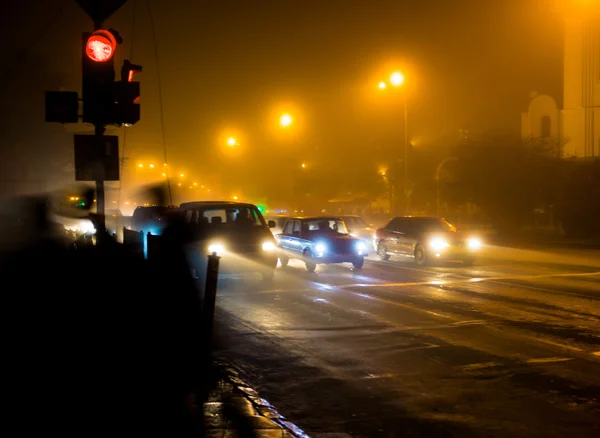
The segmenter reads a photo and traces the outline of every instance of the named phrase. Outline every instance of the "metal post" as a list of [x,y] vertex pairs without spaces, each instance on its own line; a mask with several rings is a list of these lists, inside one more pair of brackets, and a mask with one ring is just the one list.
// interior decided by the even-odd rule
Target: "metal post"
[[[105,200],[104,181],[96,180],[96,212],[98,216],[98,228],[97,232],[100,234],[104,233],[106,229],[105,214]],[[95,126],[95,136],[98,142],[101,142],[104,134],[105,129],[103,124],[96,123]]]
[[437,166],[435,175],[436,185],[436,213],[438,217],[440,214],[441,192],[440,194],[441,189],[440,184],[440,174],[442,169],[445,164],[451,161],[458,161],[458,157],[450,157],[445,159]]
[[440,214],[440,186],[439,173],[436,177],[436,215],[439,216]]
[[203,309],[204,329],[204,334],[208,342],[208,346],[212,346],[212,338],[216,297],[220,257],[214,252],[208,256],[207,274],[204,293]]
[[405,93],[404,100],[404,156],[404,181],[405,203],[405,213],[408,213],[410,206],[409,183],[408,172],[408,159],[409,161],[408,152],[409,146],[408,133],[408,111],[407,98]]

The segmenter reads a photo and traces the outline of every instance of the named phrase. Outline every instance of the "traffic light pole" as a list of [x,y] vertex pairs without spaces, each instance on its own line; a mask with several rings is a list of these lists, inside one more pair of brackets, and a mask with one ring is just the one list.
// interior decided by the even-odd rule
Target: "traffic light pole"
[[[106,231],[105,208],[105,197],[104,180],[95,180],[96,190],[96,212],[98,216],[98,232],[102,234]],[[105,129],[104,125],[96,123],[95,126],[95,131],[94,135],[97,142],[100,143],[102,142]]]

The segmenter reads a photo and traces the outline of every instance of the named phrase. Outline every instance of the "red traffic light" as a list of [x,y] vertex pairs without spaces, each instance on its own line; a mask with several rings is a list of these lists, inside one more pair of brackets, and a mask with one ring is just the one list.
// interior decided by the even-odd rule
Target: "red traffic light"
[[98,62],[108,62],[113,56],[117,43],[113,34],[106,30],[98,30],[91,34],[86,43],[85,50],[86,55],[93,61]]

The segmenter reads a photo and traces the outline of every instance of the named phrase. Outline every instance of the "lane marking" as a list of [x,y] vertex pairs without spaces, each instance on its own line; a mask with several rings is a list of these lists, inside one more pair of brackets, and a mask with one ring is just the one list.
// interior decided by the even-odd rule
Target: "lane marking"
[[565,349],[578,352],[582,352],[584,350],[583,349],[559,343],[545,339],[540,338],[526,337],[528,339],[534,340],[538,342],[541,342],[546,344],[553,345],[553,346]]
[[[600,271],[588,273],[563,273],[541,274],[531,275],[509,276],[479,277],[465,277],[465,280],[444,280],[443,285],[449,285],[457,283],[488,282],[492,282],[517,287],[521,287],[551,291],[556,290],[540,288],[532,286],[508,283],[502,283],[503,280],[523,280],[549,278],[578,277],[585,277],[600,276]],[[381,287],[385,288],[394,287],[421,286],[422,285],[435,286],[439,283],[428,280],[429,281],[407,282],[381,283],[358,283],[342,285],[338,287],[346,288],[355,287],[366,288]]]
[[453,325],[479,325],[486,324],[487,322],[483,320],[468,320],[464,321],[458,321],[451,324]]
[[550,357],[547,357],[549,358],[544,358],[530,359],[525,362],[532,364],[541,363],[550,363],[561,362],[570,361],[574,359],[572,358]]
[[389,373],[384,373],[386,374],[369,374],[366,376],[360,378],[362,379],[373,379],[390,378],[394,377],[394,375]]
[[459,274],[450,272],[440,271],[432,271],[423,269],[413,268],[401,265],[394,262],[389,262],[373,260],[370,260],[370,262],[376,265],[388,266],[397,267],[401,269],[409,270],[418,272],[422,272],[430,274],[441,274],[454,276],[466,278],[470,277],[463,274]]
[[355,292],[350,292],[354,295],[363,298],[381,302],[403,308],[406,308],[412,310],[447,319],[454,319],[450,316],[446,315],[416,307],[394,301],[381,298],[366,294],[359,293]]
[[469,371],[482,369],[487,368],[502,366],[502,364],[495,362],[484,362],[482,363],[478,363],[461,366],[459,368],[465,371]]

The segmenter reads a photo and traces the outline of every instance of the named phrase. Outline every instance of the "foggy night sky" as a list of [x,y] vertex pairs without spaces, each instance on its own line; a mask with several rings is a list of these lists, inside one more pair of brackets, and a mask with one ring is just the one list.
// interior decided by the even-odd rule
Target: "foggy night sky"
[[[167,149],[170,161],[184,163],[194,172],[203,172],[223,162],[222,136],[233,131],[244,141],[241,153],[247,163],[289,153],[303,160],[303,147],[319,147],[316,153],[331,158],[347,156],[359,163],[381,144],[393,144],[402,140],[402,92],[379,92],[376,84],[396,68],[406,70],[411,138],[429,143],[444,137],[454,138],[462,126],[475,130],[498,129],[519,132],[521,112],[526,109],[531,90],[554,95],[560,106],[562,90],[562,30],[560,21],[544,8],[545,0],[368,0],[257,0],[253,1],[129,0],[104,26],[117,29],[125,41],[118,49],[117,69],[125,58],[143,66],[143,72],[135,77],[141,82],[142,121],[127,131],[127,157],[162,157],[157,67],[147,5],[149,1],[155,23]],[[73,132],[81,132],[82,126],[65,127],[43,123],[43,91],[47,89],[80,90],[80,33],[92,29],[92,22],[73,1],[21,0],[2,6],[4,54],[2,58],[2,148],[3,178],[15,173],[15,156],[25,157],[36,173],[49,160],[70,161]],[[292,104],[300,126],[284,134],[276,129],[274,116],[282,104]]]

